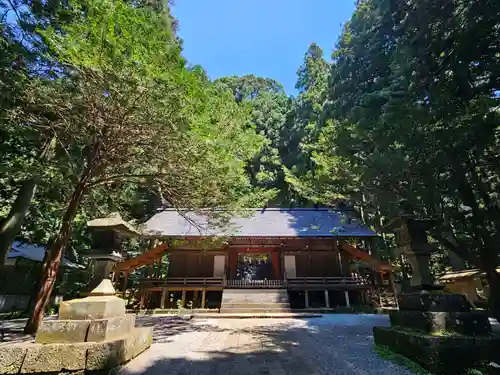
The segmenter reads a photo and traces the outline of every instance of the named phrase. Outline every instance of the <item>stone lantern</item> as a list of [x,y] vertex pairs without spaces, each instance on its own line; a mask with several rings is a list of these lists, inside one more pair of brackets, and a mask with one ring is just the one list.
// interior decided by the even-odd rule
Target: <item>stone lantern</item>
[[88,287],[89,291],[94,289],[104,279],[110,278],[113,266],[124,259],[123,240],[128,237],[140,236],[140,234],[131,224],[122,219],[119,213],[112,213],[109,217],[96,219],[89,221],[87,225],[91,231],[93,243],[91,252],[88,256],[92,261],[93,271],[93,275]]
[[464,295],[444,292],[440,286],[436,286],[433,282],[429,264],[430,255],[438,249],[427,241],[427,231],[438,224],[437,220],[429,219],[419,219],[403,204],[400,216],[390,221],[386,228],[395,233],[397,248],[400,254],[404,254],[412,266],[411,291],[399,294],[399,310],[389,311],[391,327],[374,327],[374,340],[377,345],[382,345],[418,363],[432,373],[445,374],[457,374],[468,368],[472,368],[479,363],[493,360],[500,349],[500,336],[491,336],[492,330],[486,311],[473,310]]
[[401,215],[391,220],[386,226],[386,230],[394,233],[395,237],[398,255],[404,255],[409,262],[412,268],[411,287],[412,291],[423,290],[442,289],[435,285],[430,270],[430,255],[437,250],[436,246],[429,243],[427,236],[427,231],[437,225],[437,220],[433,219],[420,219],[416,217],[404,203],[401,206]]
[[0,345],[0,374],[89,374],[93,373],[108,374],[120,372],[119,366],[144,352],[152,343],[152,327],[135,327],[135,314],[127,314],[124,300],[115,296],[115,291],[110,281],[105,279],[84,298],[65,301],[61,303],[57,319],[47,319],[43,320],[36,334],[35,342],[25,342]]

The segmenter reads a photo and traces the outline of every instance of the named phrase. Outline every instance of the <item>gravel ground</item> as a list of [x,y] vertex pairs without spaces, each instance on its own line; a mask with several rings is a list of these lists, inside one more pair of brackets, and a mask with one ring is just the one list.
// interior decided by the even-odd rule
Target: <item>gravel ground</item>
[[321,318],[293,319],[198,319],[187,321],[165,317],[146,317],[139,320],[140,324],[154,326],[154,343],[150,349],[120,369],[121,374],[171,375],[217,375],[222,374],[241,375],[245,374],[300,375],[397,375],[411,375],[411,372],[392,363],[379,358],[373,351],[372,326],[377,325],[388,325],[388,317],[380,315],[326,315]]
[[[187,321],[173,317],[150,316],[137,318],[138,325],[154,326],[154,343],[150,349],[123,367],[120,371],[123,375],[144,374],[185,375],[189,374],[206,375],[232,374],[237,375],[247,374],[298,375],[355,375],[409,375],[413,373],[390,362],[380,359],[373,351],[372,326],[377,325],[389,325],[388,317],[383,315],[349,315],[331,314],[320,318],[286,319],[198,319]],[[0,321],[0,345],[15,342],[33,341],[33,337],[22,334],[25,319],[18,319],[7,321]],[[494,330],[500,332],[500,325],[491,319]]]
[[[133,374],[192,375],[251,375],[267,374],[278,375],[355,375],[411,375],[411,372],[378,357],[373,351],[372,326],[377,325],[388,325],[388,317],[380,315],[342,315],[326,315],[321,318],[287,319],[196,319],[188,321],[174,317],[149,316],[136,318],[138,325],[154,326],[154,342],[151,348],[123,367],[119,372],[124,375]],[[33,337],[22,333],[25,318],[7,321],[0,321],[0,345],[33,341]]]

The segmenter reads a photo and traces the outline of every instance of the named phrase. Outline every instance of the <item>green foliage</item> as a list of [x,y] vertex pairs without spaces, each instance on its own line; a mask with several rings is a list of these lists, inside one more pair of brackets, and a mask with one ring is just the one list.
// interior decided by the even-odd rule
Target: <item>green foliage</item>
[[414,374],[419,375],[432,375],[424,369],[419,365],[405,357],[393,352],[388,348],[384,346],[376,345],[374,350],[382,359],[390,361],[413,372]]
[[[493,270],[499,263],[498,244],[500,240],[500,201],[497,193],[500,181],[498,162],[500,145],[498,136],[500,72],[498,68],[497,42],[499,34],[500,5],[490,1],[416,1],[392,3],[379,0],[358,1],[356,10],[344,29],[334,53],[328,79],[323,78],[319,49],[312,46],[299,73],[298,87],[300,91],[297,108],[302,109],[293,119],[295,141],[290,144],[301,150],[292,166],[285,167],[286,179],[300,196],[318,203],[355,209],[364,221],[380,230],[386,220],[398,214],[398,203],[405,199],[417,215],[440,219],[431,234],[437,245],[464,258],[469,264],[489,271],[489,283],[499,285],[500,281]],[[443,260],[434,257],[435,273],[442,273],[445,267]]]
[[[28,65],[29,80],[22,73],[8,88],[24,101],[8,100],[0,114],[9,124],[3,131],[2,164],[2,180],[6,182],[0,191],[1,213],[6,214],[20,183],[33,174],[41,183],[19,236],[31,242],[54,243],[50,251],[56,259],[68,246],[84,255],[90,245],[85,223],[91,218],[119,210],[128,219],[145,220],[159,207],[166,206],[198,210],[207,207],[225,208],[215,212],[229,214],[245,206],[260,206],[270,194],[266,191],[252,186],[246,174],[247,163],[259,153],[265,142],[250,120],[250,108],[238,104],[231,93],[207,80],[199,69],[188,69],[180,53],[179,43],[171,29],[171,20],[166,7],[132,4],[122,1],[88,1],[70,2],[56,8],[40,8],[38,3],[26,4],[27,12],[20,14],[16,28],[24,33],[5,33],[6,47],[14,51],[18,48],[24,49],[25,55],[35,54],[39,62],[32,66]],[[51,139],[56,139],[55,157],[41,165],[36,157],[41,146]],[[9,70],[13,68],[7,60],[2,62],[2,74],[15,77]],[[15,38],[31,37],[37,43],[29,44]],[[73,229],[71,241],[66,234]]]
[[298,71],[298,79],[296,87],[299,91],[298,97],[294,99],[292,107],[287,117],[286,134],[283,135],[284,140],[284,169],[287,182],[295,193],[294,200],[303,204],[310,200],[317,204],[319,200],[313,180],[323,173],[316,165],[318,143],[324,139],[322,132],[326,124],[322,114],[327,94],[329,71],[330,66],[324,59],[322,50],[313,42],[304,57],[304,62]]
[[214,81],[215,85],[231,92],[235,100],[241,106],[248,109],[250,116],[248,125],[264,138],[263,148],[248,162],[246,169],[254,186],[267,189],[270,194],[280,193],[275,202],[283,201],[283,193],[285,186],[283,171],[281,165],[281,158],[282,136],[289,107],[289,100],[285,94],[282,86],[274,80],[247,75],[242,77],[225,77]]
[[[498,7],[489,2],[474,3],[459,1],[415,2],[393,5],[376,0],[361,2],[351,20],[346,26],[335,53],[330,90],[331,105],[328,112],[346,122],[342,128],[339,155],[349,158],[359,179],[361,189],[375,194],[367,194],[368,200],[387,216],[395,214],[397,201],[405,198],[419,215],[442,217],[443,225],[433,234],[441,243],[477,264],[483,262],[473,255],[479,242],[488,243],[487,248],[492,248],[498,233],[498,201],[496,195],[498,172],[493,161],[497,152],[498,97],[493,91],[498,85],[498,70],[490,68],[497,57],[490,47],[495,43],[490,36],[498,33],[493,20],[499,13]],[[476,32],[489,34],[475,49],[463,48],[473,37]],[[488,239],[476,238],[477,234],[487,232]],[[480,14],[481,21],[469,22]],[[480,133],[484,135],[480,142],[476,136]]]
[[[39,187],[18,237],[31,242],[50,243],[64,224],[69,201],[76,200],[78,209],[66,218],[73,228],[68,257],[86,253],[90,245],[86,227],[86,220],[120,210],[126,219],[142,222],[162,206],[198,210],[205,207],[222,208],[213,219],[223,221],[242,208],[266,203],[277,206],[318,204],[348,209],[374,228],[381,230],[385,221],[398,213],[398,202],[405,199],[418,216],[439,218],[439,224],[432,232],[433,243],[464,258],[468,264],[490,271],[499,265],[500,223],[500,130],[500,64],[498,52],[500,3],[486,0],[411,0],[404,2],[358,0],[355,12],[345,26],[329,63],[316,43],[310,45],[297,72],[297,97],[288,97],[277,81],[252,75],[221,78],[211,82],[201,66],[190,67],[181,55],[182,43],[175,34],[176,24],[166,2],[93,0],[62,2],[0,1],[0,8],[13,16],[3,18],[0,29],[0,217],[6,217],[23,181],[36,177]],[[432,256],[432,269],[437,275],[449,268],[443,254]],[[39,159],[41,149],[53,138],[57,144],[52,160]],[[489,271],[489,282],[500,288],[500,275]],[[142,251],[139,241],[128,244],[131,255]],[[390,238],[379,246],[389,255]]]

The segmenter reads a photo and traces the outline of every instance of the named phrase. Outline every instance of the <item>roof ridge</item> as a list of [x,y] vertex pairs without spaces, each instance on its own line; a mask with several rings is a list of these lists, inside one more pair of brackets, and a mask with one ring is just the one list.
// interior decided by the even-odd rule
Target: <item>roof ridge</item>
[[[263,207],[261,208],[253,207],[251,208],[242,208],[242,210],[265,211],[327,211],[342,212],[342,210],[334,208],[322,207],[318,208],[310,207]],[[159,208],[157,212],[168,211],[186,211],[190,212],[195,211],[194,209],[180,208],[174,208],[169,207],[165,208]],[[220,211],[231,211],[228,209],[206,208],[202,208],[198,210],[205,211],[209,210]]]

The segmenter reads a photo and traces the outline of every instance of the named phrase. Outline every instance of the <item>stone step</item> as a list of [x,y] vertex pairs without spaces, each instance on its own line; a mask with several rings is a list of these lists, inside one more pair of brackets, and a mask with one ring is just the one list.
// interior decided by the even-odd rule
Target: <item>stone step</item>
[[222,303],[288,303],[289,300],[286,298],[274,299],[276,298],[270,299],[265,299],[251,298],[247,298],[245,299],[224,299],[223,298]]
[[276,294],[287,295],[287,292],[288,293],[286,289],[269,289],[265,288],[257,289],[243,288],[241,289],[224,289],[224,292],[230,294],[247,294],[250,292],[254,294]]
[[288,300],[288,296],[263,295],[249,295],[233,296],[229,296],[223,295],[223,300],[253,300],[262,301],[266,300],[271,301],[277,300],[276,301]]
[[228,309],[233,308],[262,308],[271,309],[278,308],[289,309],[291,304],[287,303],[225,303],[223,307]]
[[225,289],[223,292],[222,301],[220,313],[239,314],[252,313],[256,314],[277,313],[286,313],[291,311],[287,291],[282,289]]
[[257,314],[272,313],[289,313],[292,311],[288,308],[256,308],[258,307],[252,308],[222,308],[221,306],[220,313],[223,314],[242,314],[253,313]]
[[288,303],[288,299],[282,299],[278,300],[274,299],[270,300],[248,299],[243,299],[245,300],[240,299],[236,300],[237,299],[232,299],[230,300],[222,300],[222,303],[225,304],[244,303],[242,304],[253,303]]

